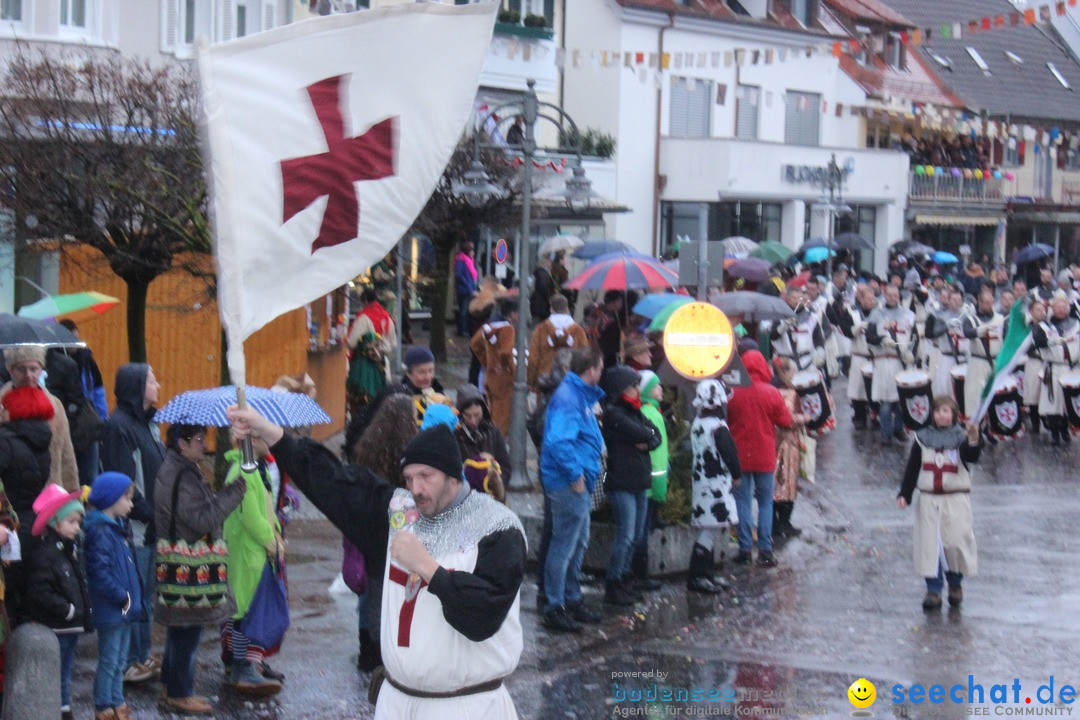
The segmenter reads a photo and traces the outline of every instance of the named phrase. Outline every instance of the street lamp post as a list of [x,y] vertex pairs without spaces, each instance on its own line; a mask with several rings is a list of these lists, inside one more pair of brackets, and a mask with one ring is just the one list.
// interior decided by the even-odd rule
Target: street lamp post
[[819,204],[824,206],[828,212],[828,225],[826,237],[827,241],[826,253],[827,269],[827,279],[832,280],[833,254],[835,250],[833,246],[835,218],[838,213],[845,212],[850,212],[851,208],[844,203],[842,197],[843,173],[836,160],[835,152],[831,157],[829,164],[824,168],[825,172],[821,180],[822,190],[828,192],[828,202]]
[[493,146],[481,142],[482,129],[488,119],[494,117],[504,121],[519,117],[525,122],[520,150],[524,159],[523,168],[521,239],[518,247],[517,270],[519,289],[519,313],[516,328],[516,365],[509,442],[511,473],[508,485],[529,485],[526,462],[528,441],[526,423],[528,389],[526,375],[530,312],[525,290],[531,275],[530,233],[531,228],[533,160],[538,150],[534,135],[535,127],[539,119],[545,119],[561,129],[564,122],[572,128],[577,162],[562,194],[571,211],[578,212],[588,209],[594,195],[582,165],[581,134],[571,117],[556,105],[539,100],[534,89],[535,80],[528,79],[528,88],[522,99],[502,104],[480,118],[479,128],[474,137],[473,161],[462,182],[454,185],[454,191],[476,206],[481,206],[502,191],[491,183],[480,159],[480,148]]

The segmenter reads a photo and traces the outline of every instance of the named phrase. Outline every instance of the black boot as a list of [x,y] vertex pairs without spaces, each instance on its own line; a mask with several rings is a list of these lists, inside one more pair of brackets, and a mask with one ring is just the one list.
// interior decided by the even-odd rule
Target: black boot
[[1039,435],[1041,424],[1041,419],[1039,414],[1037,405],[1029,405],[1028,408],[1032,435]]
[[856,429],[866,429],[868,425],[867,414],[867,405],[866,401],[856,401],[858,400],[852,402],[853,408],[853,424]]
[[361,671],[370,672],[382,664],[380,643],[376,641],[368,629],[361,629],[359,633],[360,652],[358,660],[358,667]]
[[711,572],[712,560],[712,552],[703,546],[695,543],[692,550],[689,567],[689,573],[687,581],[687,588],[692,591],[709,594],[719,594],[723,588],[719,586],[713,581]]
[[711,571],[709,575],[709,579],[716,588],[726,591],[730,589],[730,584],[724,579],[725,557],[723,549],[721,549],[719,560],[711,567]]
[[793,512],[794,501],[774,501],[774,520],[773,533],[774,537],[788,538],[795,537],[801,534],[801,530],[792,525],[790,519]]
[[663,586],[660,582],[649,577],[648,572],[649,565],[647,543],[643,548],[635,552],[632,557],[631,564],[631,571],[630,575],[634,580],[635,585],[638,590],[649,592],[658,590]]
[[621,579],[608,579],[605,584],[605,593],[604,602],[614,605],[627,607],[635,604],[635,599],[626,592]]

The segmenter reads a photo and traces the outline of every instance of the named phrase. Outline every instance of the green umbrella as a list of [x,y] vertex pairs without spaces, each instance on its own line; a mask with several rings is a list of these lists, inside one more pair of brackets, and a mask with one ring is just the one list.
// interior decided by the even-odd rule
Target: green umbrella
[[777,241],[767,241],[762,243],[757,249],[750,252],[748,256],[766,260],[774,264],[780,264],[785,262],[792,255],[793,251]]
[[654,316],[647,329],[649,331],[654,331],[663,330],[672,314],[679,308],[688,303],[694,302],[694,298],[689,296],[679,296],[679,299],[671,302],[663,308]]

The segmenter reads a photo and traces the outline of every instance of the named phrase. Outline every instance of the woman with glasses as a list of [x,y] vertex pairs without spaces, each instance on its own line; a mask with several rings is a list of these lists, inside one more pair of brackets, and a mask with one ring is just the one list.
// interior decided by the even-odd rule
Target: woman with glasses
[[[223,537],[224,521],[243,499],[247,484],[243,474],[217,492],[213,492],[199,465],[205,454],[205,426],[173,424],[167,432],[167,455],[157,475],[154,501],[155,525],[162,542],[173,543],[181,540],[191,545],[203,539],[209,544]],[[213,706],[204,698],[193,695],[196,657],[204,625],[217,627],[235,612],[235,603],[230,594],[225,601],[215,606],[180,602],[166,603],[159,592],[155,602],[155,620],[168,628],[162,664],[162,681],[165,688],[164,704],[171,710],[186,714],[205,714],[213,711]]]

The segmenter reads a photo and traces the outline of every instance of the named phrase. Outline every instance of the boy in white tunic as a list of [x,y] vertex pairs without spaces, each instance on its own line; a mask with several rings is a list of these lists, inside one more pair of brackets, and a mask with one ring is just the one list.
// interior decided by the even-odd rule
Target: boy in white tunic
[[229,409],[239,437],[251,431],[267,440],[279,465],[304,493],[383,575],[381,643],[384,672],[376,671],[369,695],[376,703],[376,720],[467,718],[515,719],[516,710],[503,682],[517,667],[523,643],[519,614],[519,589],[525,570],[526,542],[520,521],[512,511],[463,482],[462,462],[456,439],[448,428],[441,425],[419,433],[407,446],[400,461],[408,490],[396,489],[364,468],[342,464],[330,451],[310,440],[290,437],[253,410]]
[[[937,396],[933,403],[933,424],[916,432],[897,500],[898,507],[904,509],[911,503],[914,489],[921,491],[915,500],[914,563],[916,572],[925,578],[927,593],[923,601],[923,610],[936,610],[942,606],[941,592],[947,579],[949,605],[959,607],[963,598],[961,583],[964,575],[974,575],[977,569],[977,558],[970,500],[971,480],[971,466],[978,461],[981,450],[978,425],[968,423],[966,430],[958,422],[959,413],[956,401],[947,396]],[[945,568],[940,559],[943,551]]]

